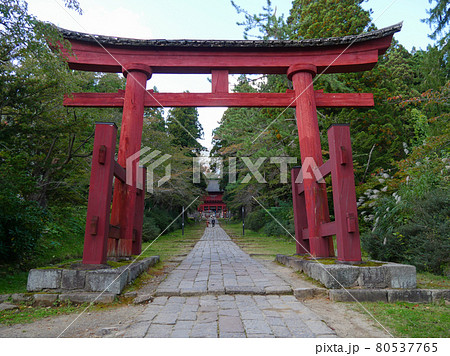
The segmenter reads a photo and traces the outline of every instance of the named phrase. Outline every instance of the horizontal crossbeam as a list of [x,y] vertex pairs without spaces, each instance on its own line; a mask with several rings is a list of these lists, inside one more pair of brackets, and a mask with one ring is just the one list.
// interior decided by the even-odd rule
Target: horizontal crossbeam
[[[144,105],[147,107],[284,107],[295,107],[295,92],[290,90],[285,93],[155,93],[151,89],[145,97]],[[373,93],[324,93],[320,90],[315,90],[316,107],[370,107],[374,106]],[[64,105],[70,107],[123,107],[125,93],[122,89],[115,93],[74,93],[64,99]]]

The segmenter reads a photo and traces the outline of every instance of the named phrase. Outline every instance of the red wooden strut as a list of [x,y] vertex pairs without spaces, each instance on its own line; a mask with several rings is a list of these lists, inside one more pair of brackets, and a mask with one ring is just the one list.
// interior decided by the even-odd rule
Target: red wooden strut
[[114,174],[114,160],[117,131],[117,126],[114,124],[96,124],[89,191],[85,236],[83,256],[83,264],[105,264],[107,257],[107,244],[110,226],[110,211],[112,191],[112,182]]
[[[86,225],[83,258],[83,264],[105,264],[107,260],[107,246],[116,244],[122,237],[122,229],[121,225],[110,224],[110,219],[113,177],[116,177],[116,181],[126,185],[126,170],[114,160],[117,131],[117,126],[113,123],[96,123],[89,193]],[[142,174],[143,187],[135,187],[126,191],[135,195],[133,211],[134,215],[132,221],[132,247],[130,255],[137,255],[141,253],[142,237],[142,228],[144,208],[146,168],[142,168],[137,174]]]
[[[318,166],[322,165],[322,152],[320,144],[320,133],[318,124],[316,107],[313,86],[313,77],[317,71],[315,65],[292,66],[288,71],[288,78],[292,80],[296,96],[296,113],[302,163],[303,165],[307,159],[311,159],[314,164]],[[324,223],[329,222],[329,214],[325,183],[318,182],[315,177],[312,171],[308,178],[304,175],[303,185],[304,183],[305,197],[306,215],[308,223],[310,251],[313,256],[318,257],[329,257],[334,255],[333,241],[331,237],[320,235],[320,226]]]
[[333,192],[333,197],[335,221],[335,228],[338,256],[339,261],[357,262],[361,261],[361,255],[359,229],[358,224],[356,198],[353,165],[349,125],[332,125],[328,131],[328,138],[331,166],[331,172]]
[[[141,147],[143,124],[144,102],[144,97],[146,93],[146,82],[151,76],[151,70],[148,66],[139,64],[130,64],[125,67],[123,71],[127,79],[124,102],[123,114],[119,146],[118,163],[125,169],[127,159],[137,153]],[[132,255],[133,245],[133,233],[134,221],[136,214],[136,185],[137,169],[139,161],[139,156],[132,166],[132,182],[126,182],[116,181],[115,185],[111,218],[112,224],[120,226],[120,239],[110,241],[108,245],[108,256],[128,256]]]
[[309,236],[303,236],[304,229],[307,229],[308,224],[307,219],[306,212],[305,197],[303,193],[304,192],[303,183],[297,183],[296,181],[300,173],[301,167],[294,167],[291,171],[292,193],[293,201],[294,219],[295,229],[296,251],[297,255],[309,254],[310,252]]
[[[335,221],[321,223],[318,230],[319,237],[336,235],[338,261],[347,262],[361,262],[361,255],[356,200],[349,124],[336,124],[329,127],[328,134],[330,159],[318,168],[321,179],[331,174],[332,178],[333,197]],[[297,254],[311,253],[315,257],[313,249],[306,250],[310,236],[306,217],[308,213],[305,202],[305,183],[299,183],[300,167],[294,167],[291,171],[291,176],[294,211],[294,218],[297,246]]]

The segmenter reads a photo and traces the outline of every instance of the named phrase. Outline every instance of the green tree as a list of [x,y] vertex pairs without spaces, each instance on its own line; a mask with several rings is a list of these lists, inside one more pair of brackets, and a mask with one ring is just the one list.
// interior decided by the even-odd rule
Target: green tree
[[429,36],[430,38],[435,40],[440,38],[440,44],[444,49],[449,50],[449,43],[450,37],[448,29],[448,25],[450,20],[450,0],[429,0],[430,5],[435,2],[435,6],[426,11],[429,16],[427,19],[421,20],[429,24],[430,28],[434,28],[433,32]]
[[337,37],[348,35],[357,35],[374,27],[371,23],[370,15],[371,11],[362,10],[361,4],[366,0],[294,0],[290,12],[287,22],[291,39],[305,39],[314,38]]
[[[277,17],[277,8],[272,6],[272,2],[270,0],[266,0],[266,6],[262,7],[263,12],[256,14],[250,14],[249,12],[237,5],[235,1],[231,1],[232,6],[235,8],[238,14],[243,14],[245,18],[243,22],[238,22],[237,25],[244,26],[244,34],[243,32],[244,39],[249,39],[250,37],[254,37],[265,40],[270,39],[276,39],[280,40],[284,39],[288,39],[287,27],[283,15]],[[259,35],[254,35],[250,32],[258,28]]]
[[172,144],[178,146],[191,148],[192,152],[198,154],[203,148],[197,140],[203,138],[203,129],[198,119],[198,112],[197,108],[191,107],[177,107],[169,110],[167,118],[167,129],[172,138]]

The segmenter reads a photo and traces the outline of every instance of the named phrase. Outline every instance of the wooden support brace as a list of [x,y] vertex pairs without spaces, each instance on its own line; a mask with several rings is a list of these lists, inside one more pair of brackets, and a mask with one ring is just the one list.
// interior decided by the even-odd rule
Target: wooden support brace
[[351,145],[349,125],[344,125],[340,124],[331,126],[328,131],[328,136],[330,156],[330,160],[332,164],[331,170],[336,231],[336,238],[338,254],[338,260],[345,262],[357,262],[361,261],[360,237],[359,232],[357,214],[356,198]]
[[146,167],[139,167],[142,169],[136,170],[142,174],[142,189],[137,188],[136,193],[136,204],[134,220],[133,236],[132,253],[134,255],[140,255],[142,248],[142,235],[144,215],[145,201],[145,197],[146,177],[147,171]]
[[300,173],[301,167],[294,167],[291,171],[292,196],[293,198],[294,220],[295,229],[296,249],[296,254],[309,254],[310,250],[309,240],[309,236],[304,237],[303,231],[307,226],[307,219],[306,212],[305,199],[304,194],[300,194],[300,188],[303,188],[303,184],[300,184],[295,182],[297,178]]
[[107,253],[107,242],[109,234],[110,210],[112,191],[112,185],[114,169],[114,155],[116,142],[117,128],[115,124],[111,123],[96,123],[94,143],[89,193],[84,244],[83,259],[83,264],[102,264],[106,263]]
[[228,70],[211,70],[212,78],[212,93],[228,93],[228,84],[229,86],[228,75],[229,74]]

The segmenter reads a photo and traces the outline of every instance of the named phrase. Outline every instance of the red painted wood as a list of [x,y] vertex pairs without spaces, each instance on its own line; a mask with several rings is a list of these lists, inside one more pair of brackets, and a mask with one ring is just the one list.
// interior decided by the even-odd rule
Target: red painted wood
[[[350,130],[348,125],[332,125],[328,131],[328,136],[330,156],[330,160],[332,164],[331,174],[332,178],[334,207],[336,230],[336,237],[338,256],[338,260],[343,261],[351,261],[356,262],[361,261],[361,255],[359,229],[358,224],[356,198],[352,155],[350,135]],[[343,156],[342,152],[345,152]]]
[[[294,90],[286,93],[171,93],[156,93],[149,91],[145,97],[144,102],[145,107],[187,107],[282,107],[296,107]],[[325,93],[321,90],[315,90],[316,107],[372,107],[374,104],[372,93]],[[117,93],[74,93],[64,99],[64,105],[70,107],[122,107],[124,100],[124,90]]]
[[109,233],[108,237],[111,239],[120,239],[120,227],[114,225],[110,225],[109,229]]
[[302,233],[303,229],[307,228],[307,219],[305,201],[305,196],[299,190],[300,184],[295,182],[300,172],[300,167],[294,167],[291,171],[291,175],[292,195],[293,199],[294,221],[295,229],[296,249],[296,253],[300,255],[303,254],[309,254],[310,252],[309,235],[305,239]]
[[124,168],[119,164],[116,162],[114,162],[114,176],[120,180],[122,182],[126,182],[126,172]]
[[320,235],[323,236],[331,236],[336,234],[336,224],[334,220],[333,222],[329,222],[327,223],[321,224],[320,229]]
[[331,161],[329,160],[327,161],[319,167],[320,175],[324,178],[329,175],[331,174]]
[[[302,166],[306,159],[312,158],[318,167],[323,164],[319,130],[313,86],[313,75],[311,74],[310,67],[306,67],[304,71],[299,71],[299,67],[295,67],[297,71],[291,73],[292,80],[296,96],[296,115],[302,163]],[[324,237],[320,236],[320,225],[329,222],[329,215],[326,188],[325,183],[318,183],[315,178],[314,174],[311,173],[309,178],[304,173],[303,180],[308,225],[310,249],[312,255],[316,257],[329,257],[334,255],[334,250],[331,237]]]
[[142,250],[142,233],[144,216],[145,200],[146,175],[147,171],[146,167],[142,167],[143,169],[138,171],[142,174],[142,189],[137,189],[136,205],[133,226],[134,231],[136,231],[136,235],[132,245],[132,255],[139,255]]
[[147,49],[140,47],[118,47],[106,45],[100,46],[96,43],[74,40],[70,40],[72,55],[65,54],[71,69],[88,71],[111,72],[120,72],[122,63],[136,62],[151,66],[153,73],[197,73],[210,74],[212,69],[228,69],[230,74],[285,74],[288,68],[293,64],[315,64],[319,74],[327,68],[327,73],[348,72],[362,71],[371,69],[378,62],[378,56],[385,52],[392,40],[392,34],[387,37],[359,42],[350,45],[302,48],[270,49],[215,49],[201,48],[177,49],[169,48]]
[[211,71],[212,77],[212,93],[228,93],[228,87],[229,83],[228,76],[228,70],[213,70]]
[[107,244],[109,232],[112,185],[117,128],[114,124],[104,124],[100,123],[96,124],[90,182],[86,224],[83,257],[83,264],[102,264],[106,263],[107,255]]
[[[123,70],[127,78],[120,138],[118,157],[118,163],[124,168],[126,168],[126,159],[141,150],[141,145],[143,125],[144,97],[146,94],[146,81],[151,76],[151,72],[150,68],[140,65],[134,65],[130,64]],[[108,256],[129,256],[132,254],[133,236],[133,222],[135,217],[136,201],[136,173],[139,162],[138,158],[132,166],[133,172],[133,182],[129,185],[117,180],[115,182],[111,220],[111,224],[120,226],[120,234],[121,238],[117,240],[110,239],[108,243]]]

